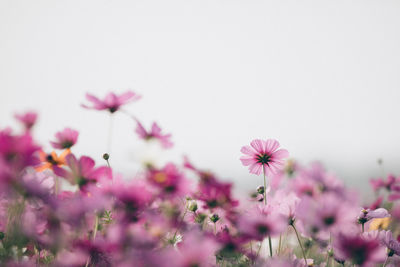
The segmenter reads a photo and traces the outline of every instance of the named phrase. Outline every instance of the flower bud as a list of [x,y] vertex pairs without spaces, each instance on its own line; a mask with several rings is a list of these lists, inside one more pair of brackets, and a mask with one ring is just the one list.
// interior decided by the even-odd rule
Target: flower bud
[[265,190],[264,186],[258,186],[257,188],[257,192],[260,194],[264,194]]
[[106,160],[108,160],[110,157],[108,153],[104,153],[103,155],[103,159]]
[[193,211],[191,212],[196,212],[198,208],[197,203],[196,201],[190,201],[188,206],[188,210]]
[[218,214],[212,214],[214,215],[210,216],[210,220],[214,223],[216,223],[220,218]]

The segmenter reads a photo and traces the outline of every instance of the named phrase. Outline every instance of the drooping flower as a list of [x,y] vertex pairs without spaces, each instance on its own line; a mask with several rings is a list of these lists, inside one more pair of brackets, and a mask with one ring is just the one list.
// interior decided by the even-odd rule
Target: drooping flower
[[24,125],[25,129],[28,131],[34,126],[37,120],[37,113],[32,111],[27,112],[22,114],[15,114],[15,118]]
[[150,140],[154,139],[159,140],[163,148],[167,149],[172,147],[173,145],[172,141],[170,140],[171,136],[171,134],[162,134],[162,130],[161,129],[156,122],[153,122],[152,126],[150,131],[147,131],[142,124],[138,121],[137,122],[137,127],[135,131],[139,136],[141,138],[144,140]]
[[249,144],[252,146],[243,146],[240,151],[245,155],[240,158],[241,161],[244,166],[249,166],[249,172],[258,175],[265,169],[266,174],[276,174],[279,170],[283,168],[284,164],[284,159],[288,157],[289,155],[288,151],[284,149],[278,149],[280,145],[278,141],[271,139],[264,140],[256,139]]
[[366,209],[362,209],[359,214],[358,218],[358,222],[361,224],[364,224],[372,219],[377,218],[383,218],[390,217],[390,215],[386,209],[382,208],[379,208],[374,210]]
[[66,165],[66,156],[70,154],[70,150],[65,150],[59,155],[54,151],[53,151],[49,154],[45,153],[42,149],[40,152],[39,150],[39,156],[41,163],[40,165],[35,168],[37,172],[45,171],[43,170],[50,169],[54,171],[54,170],[63,166]]
[[51,142],[53,148],[58,149],[70,149],[77,141],[79,134],[79,132],[70,128],[66,128],[62,131],[60,131],[55,134],[56,140],[57,141]]
[[80,157],[79,160],[72,154],[69,154],[66,158],[66,163],[70,170],[69,171],[59,168],[53,169],[56,174],[67,179],[73,185],[77,184],[81,190],[85,191],[86,187],[92,184],[96,184],[99,180],[104,179],[111,179],[112,177],[111,169],[105,166],[95,167],[95,161],[89,157],[85,156]]
[[95,96],[91,94],[87,93],[86,95],[86,99],[92,103],[92,106],[88,106],[82,103],[82,107],[89,109],[102,110],[107,110],[111,113],[113,113],[119,110],[121,106],[130,102],[138,100],[142,97],[132,91],[128,91],[120,95],[116,95],[116,94],[111,92],[107,94],[103,100],[101,100]]

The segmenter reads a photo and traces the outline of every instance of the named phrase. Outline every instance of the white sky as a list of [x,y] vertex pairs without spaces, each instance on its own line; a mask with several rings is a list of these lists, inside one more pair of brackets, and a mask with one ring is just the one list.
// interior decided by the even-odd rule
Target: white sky
[[[174,136],[176,147],[166,155],[177,161],[182,154],[188,154],[197,165],[212,169],[225,178],[235,181],[236,188],[247,190],[261,184],[261,178],[249,174],[239,161],[241,147],[255,138],[276,138],[297,160],[307,162],[318,159],[350,185],[365,189],[369,178],[381,174],[376,162],[378,157],[384,158],[385,170],[400,175],[400,128],[399,124],[400,104],[400,2],[380,0],[304,1],[290,0],[268,1],[235,0],[189,1],[103,1],[37,1],[0,0],[0,128],[12,123],[12,113],[30,108],[40,111],[41,118],[35,132],[43,143],[64,126],[77,127],[81,133],[76,152],[92,155],[99,161],[105,148],[109,122],[106,113],[83,110],[80,106],[87,91],[103,96],[110,89],[119,93],[131,88],[145,97],[127,108],[149,125],[153,119]],[[144,146],[133,134],[134,124],[121,114],[114,121],[112,165],[126,173],[134,173],[137,169],[135,162]]]

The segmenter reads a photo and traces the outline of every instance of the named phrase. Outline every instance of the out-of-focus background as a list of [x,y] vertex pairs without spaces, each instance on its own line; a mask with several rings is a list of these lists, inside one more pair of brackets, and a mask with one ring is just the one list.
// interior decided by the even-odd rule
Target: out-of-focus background
[[[80,106],[87,91],[102,96],[109,91],[121,92],[131,89],[143,95],[142,100],[126,107],[149,126],[154,119],[168,132],[173,134],[175,148],[162,154],[152,151],[161,158],[181,162],[181,156],[187,154],[196,165],[212,170],[228,180],[234,181],[238,190],[251,190],[261,183],[262,178],[249,174],[239,161],[241,147],[255,138],[275,138],[297,159],[304,163],[319,160],[351,186],[368,192],[368,179],[389,172],[400,174],[400,104],[400,2],[396,0],[327,1],[323,0],[305,1],[286,0],[276,1],[221,0],[183,1],[112,1],[0,0],[0,128],[15,124],[12,113],[32,109],[39,111],[40,119],[34,133],[46,147],[55,132],[68,125],[81,131],[75,152],[92,155],[99,163],[106,148],[109,118],[106,113],[84,110]],[[134,132],[135,124],[126,116],[118,113],[114,119],[111,164],[127,175],[134,175],[145,158],[142,153],[145,148]],[[378,157],[384,159],[383,171],[377,164]]]

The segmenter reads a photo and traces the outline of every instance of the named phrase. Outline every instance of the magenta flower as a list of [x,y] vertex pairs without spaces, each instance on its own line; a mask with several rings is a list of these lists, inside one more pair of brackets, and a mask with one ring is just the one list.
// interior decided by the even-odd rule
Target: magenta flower
[[389,174],[386,180],[382,179],[383,178],[374,179],[370,179],[370,183],[374,191],[378,191],[379,189],[383,188],[389,191],[391,191],[391,187],[398,181],[394,175],[390,174]]
[[163,196],[181,196],[186,194],[190,192],[189,184],[187,180],[174,164],[168,163],[164,168],[160,169],[150,169],[147,175],[147,179],[150,183],[154,185],[159,189],[160,189]]
[[21,114],[15,114],[15,116],[14,116],[17,120],[23,124],[26,130],[30,130],[33,127],[37,120],[37,113],[31,111]]
[[346,235],[342,233],[339,233],[334,240],[333,246],[334,248],[335,259],[352,262],[352,263],[363,267],[371,266],[378,266],[375,264],[381,263],[385,260],[386,256],[385,249],[380,244],[379,239],[368,238],[358,235],[352,234]]
[[34,166],[40,162],[36,152],[40,149],[34,142],[30,134],[16,135],[12,134],[11,130],[4,130],[0,132],[0,183],[5,181],[8,182],[12,179],[17,177],[24,168],[30,166]]
[[62,131],[60,131],[55,134],[56,140],[57,141],[51,142],[53,148],[60,149],[68,149],[72,147],[77,141],[79,133],[79,132],[70,128],[66,128]]
[[283,160],[289,156],[288,150],[282,149],[278,149],[280,145],[279,142],[273,139],[263,140],[256,139],[249,144],[252,146],[243,146],[240,151],[245,155],[240,158],[241,161],[244,166],[249,166],[249,172],[258,175],[260,175],[264,168],[266,174],[276,174],[279,170],[283,168],[284,162]]
[[85,191],[86,187],[92,184],[95,184],[102,179],[111,179],[112,177],[111,169],[105,166],[99,167],[95,167],[95,163],[94,160],[87,156],[83,156],[78,160],[73,154],[69,154],[66,158],[66,161],[70,171],[66,171],[60,168],[55,168],[53,169],[56,174],[65,178],[72,184],[77,184],[81,190]]
[[171,136],[171,134],[162,134],[162,130],[161,129],[156,122],[153,122],[152,126],[150,131],[147,131],[139,121],[137,121],[137,127],[135,131],[139,136],[141,138],[144,140],[149,140],[154,139],[159,140],[163,148],[167,149],[172,147],[173,145],[172,141],[170,140]]
[[85,98],[93,104],[92,106],[88,106],[82,103],[82,107],[89,109],[102,110],[107,110],[111,113],[113,113],[119,110],[121,106],[130,102],[138,100],[142,97],[132,91],[128,91],[118,96],[115,94],[111,92],[107,94],[105,98],[101,100],[95,96],[87,93]]

